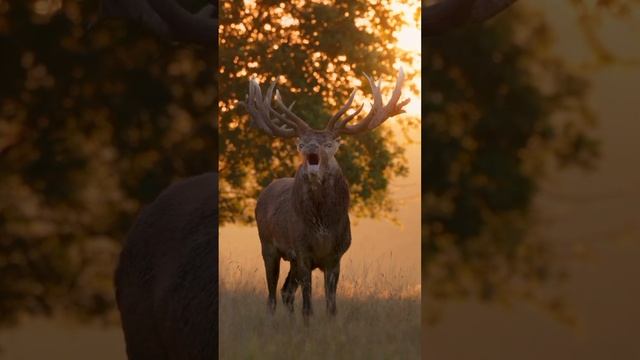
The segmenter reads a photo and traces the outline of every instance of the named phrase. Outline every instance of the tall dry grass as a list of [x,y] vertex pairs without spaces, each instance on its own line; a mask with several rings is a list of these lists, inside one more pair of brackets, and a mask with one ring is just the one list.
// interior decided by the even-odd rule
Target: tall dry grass
[[355,265],[349,262],[343,263],[338,290],[338,313],[334,319],[325,314],[323,273],[316,269],[313,278],[313,304],[314,314],[308,327],[304,326],[301,313],[301,290],[297,292],[294,314],[290,314],[282,304],[279,290],[288,271],[288,263],[282,262],[278,290],[276,315],[268,315],[266,304],[267,293],[264,269],[261,263],[254,262],[250,265],[224,259],[223,255],[220,270],[220,320],[219,351],[220,359],[420,359],[420,333],[421,325],[419,284],[411,285],[407,282],[402,270],[381,265],[380,261]]

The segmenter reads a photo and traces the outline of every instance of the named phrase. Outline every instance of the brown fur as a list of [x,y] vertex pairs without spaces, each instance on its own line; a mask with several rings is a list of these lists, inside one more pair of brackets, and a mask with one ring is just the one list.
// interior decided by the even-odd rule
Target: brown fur
[[[275,311],[276,299],[275,295],[281,258],[291,262],[291,268],[281,292],[283,302],[293,312],[293,302],[298,285],[303,287],[303,314],[306,321],[312,312],[310,299],[311,293],[311,271],[319,267],[325,274],[325,292],[328,312],[334,315],[336,311],[335,295],[340,269],[340,259],[350,246],[351,240],[349,214],[349,195],[348,184],[334,158],[320,147],[310,146],[309,152],[320,154],[320,162],[318,174],[308,170],[304,163],[297,170],[294,178],[283,178],[275,180],[260,194],[256,209],[256,217],[267,276],[269,295],[268,305],[271,311]],[[324,134],[315,134],[319,142],[333,141],[333,137],[328,137]],[[317,139],[302,139],[312,143]],[[303,151],[303,158],[308,153]]]
[[169,187],[141,213],[128,235],[121,254],[115,278],[116,299],[120,311],[128,359],[213,359],[218,355],[217,330],[218,313],[217,224],[217,174],[209,173],[184,180]]
[[348,185],[334,156],[338,148],[340,134],[352,135],[372,130],[388,119],[404,112],[403,108],[410,99],[400,100],[404,74],[400,68],[396,84],[388,103],[383,103],[380,88],[371,78],[365,75],[371,87],[374,101],[368,114],[355,125],[347,124],[363,110],[362,105],[350,114],[346,115],[356,95],[355,89],[347,101],[329,120],[324,130],[315,130],[291,110],[293,103],[287,108],[276,90],[275,102],[279,111],[271,107],[275,81],[270,86],[264,96],[256,79],[250,80],[249,93],[245,102],[241,102],[250,114],[253,125],[270,135],[285,138],[298,138],[298,148],[303,161],[294,178],[284,178],[273,181],[259,196],[255,213],[265,266],[268,288],[268,308],[273,314],[276,306],[276,290],[281,259],[291,262],[291,268],[281,292],[283,301],[292,312],[297,285],[302,285],[303,301],[303,316],[306,324],[311,313],[311,271],[319,267],[324,273],[327,310],[332,315],[336,313],[336,303],[335,298],[340,269],[340,259],[350,246],[349,194]]

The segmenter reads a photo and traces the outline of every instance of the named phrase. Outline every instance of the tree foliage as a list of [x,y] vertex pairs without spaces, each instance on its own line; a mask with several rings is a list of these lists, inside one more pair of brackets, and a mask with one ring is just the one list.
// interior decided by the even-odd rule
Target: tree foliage
[[633,56],[618,53],[619,49],[615,49],[615,42],[611,43],[610,40],[605,38],[603,29],[603,25],[613,19],[622,24],[629,26],[629,31],[635,31],[634,22],[637,22],[639,0],[605,0],[596,2],[585,0],[570,0],[570,4],[574,9],[577,16],[578,24],[594,56],[594,64],[598,66],[618,64],[623,64],[636,66],[640,63],[640,59],[637,54]]
[[50,314],[62,311],[90,316],[107,315],[113,308],[112,276],[121,242],[140,207],[151,201],[173,180],[215,169],[217,145],[214,123],[216,90],[215,73],[215,51],[166,43],[139,26],[116,21],[104,21],[87,33],[87,26],[97,13],[97,1],[36,1],[10,0],[0,2],[0,51],[2,55],[0,97],[0,324],[12,323],[22,314]]
[[[255,128],[250,128],[248,117],[243,109],[237,107],[237,101],[244,99],[247,93],[249,76],[256,76],[262,84],[276,78],[286,104],[295,101],[294,111],[315,128],[323,128],[329,118],[347,98],[356,79],[364,80],[362,71],[392,83],[397,73],[397,60],[408,60],[410,55],[395,47],[394,32],[403,24],[402,15],[391,9],[391,1],[344,1],[338,2],[316,1],[257,1],[247,2],[236,0],[223,2],[220,9],[220,121],[219,125],[220,145],[220,223],[236,222],[247,223],[253,222],[253,211],[258,193],[275,178],[293,175],[298,162],[293,141],[271,138]],[[387,186],[392,179],[407,174],[406,161],[401,148],[387,126],[355,137],[343,137],[343,145],[336,156],[350,184],[353,212],[361,216],[377,216],[389,214],[393,207],[387,193]],[[364,81],[361,88],[370,97],[368,85]],[[407,77],[413,77],[415,73],[409,72]],[[405,127],[409,124],[405,117]]]
[[535,15],[513,9],[489,24],[475,26],[439,37],[427,39],[423,50],[426,84],[426,92],[423,98],[423,145],[425,149],[422,166],[426,169],[423,185],[423,278],[428,296],[437,303],[454,298],[474,297],[488,301],[510,301],[516,298],[526,298],[552,309],[556,315],[565,316],[558,299],[543,293],[544,285],[563,276],[547,243],[533,234],[531,216],[532,201],[547,170],[553,166],[590,168],[597,158],[598,144],[593,135],[595,120],[587,104],[588,83],[550,51],[551,37],[544,20]]

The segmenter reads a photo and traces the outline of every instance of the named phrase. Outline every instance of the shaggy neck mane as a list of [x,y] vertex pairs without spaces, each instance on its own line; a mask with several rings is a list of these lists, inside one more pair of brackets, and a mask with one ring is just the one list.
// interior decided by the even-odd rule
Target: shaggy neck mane
[[294,182],[292,199],[294,208],[301,218],[303,222],[326,227],[327,226],[341,222],[345,215],[348,214],[349,202],[349,197],[348,186],[339,168],[333,170],[325,173],[318,180],[313,180],[310,174],[305,173],[301,166],[296,173]]

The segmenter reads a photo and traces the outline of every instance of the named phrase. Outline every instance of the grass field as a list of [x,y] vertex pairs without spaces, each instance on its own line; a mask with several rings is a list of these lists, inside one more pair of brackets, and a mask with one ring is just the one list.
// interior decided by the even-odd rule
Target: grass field
[[[220,278],[220,347],[219,354],[222,359],[419,359],[421,346],[420,285],[409,286],[401,270],[381,272],[377,263],[355,266],[343,263],[337,297],[338,313],[334,319],[326,315],[325,308],[322,272],[315,270],[313,280],[313,316],[308,327],[304,326],[301,313],[301,290],[297,292],[294,314],[290,314],[282,304],[279,290],[276,314],[272,316],[267,313],[266,300],[266,282],[261,264],[249,267],[221,259]],[[279,289],[288,271],[288,262],[281,266]]]

